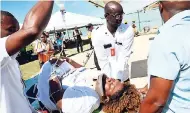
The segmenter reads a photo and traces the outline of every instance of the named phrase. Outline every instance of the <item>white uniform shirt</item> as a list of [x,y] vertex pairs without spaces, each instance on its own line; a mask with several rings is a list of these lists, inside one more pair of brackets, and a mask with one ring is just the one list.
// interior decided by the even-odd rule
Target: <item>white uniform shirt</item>
[[32,113],[30,106],[27,99],[25,98],[23,89],[24,87],[22,83],[21,76],[18,63],[15,58],[16,58],[17,55],[9,56],[6,50],[5,44],[7,39],[7,37],[3,38],[0,38],[0,65],[1,63],[0,72],[0,111],[2,113]]
[[149,53],[148,64],[148,74],[151,75],[161,78],[174,81],[173,87],[171,90],[170,95],[164,109],[162,113],[189,113],[190,111],[190,30],[190,10],[186,10],[175,15],[166,22],[159,30],[160,33],[157,35],[151,45],[151,48]]
[[[112,78],[119,79],[122,81],[124,81],[128,79],[129,78],[128,61],[129,58],[131,54],[131,50],[134,39],[134,35],[133,28],[130,26],[125,24],[121,24],[118,28],[115,34],[115,38],[109,31],[106,25],[102,26],[96,30],[93,30],[92,35],[92,41],[94,48],[98,61],[100,67],[102,72],[106,74],[107,76]],[[113,50],[114,48],[115,50],[115,51]]]

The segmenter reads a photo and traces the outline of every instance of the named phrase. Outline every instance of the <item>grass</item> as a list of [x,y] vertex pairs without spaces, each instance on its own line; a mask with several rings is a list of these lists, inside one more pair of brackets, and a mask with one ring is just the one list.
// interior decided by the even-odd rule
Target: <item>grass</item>
[[[30,62],[22,65],[20,66],[21,72],[23,76],[23,79],[26,80],[33,77],[37,75],[37,74],[40,70],[39,61],[37,60]],[[73,49],[66,49],[65,51],[67,55],[67,56],[75,54],[77,54],[77,49],[75,48],[71,48]],[[85,45],[84,44],[83,49],[84,51],[90,48],[89,44]],[[27,49],[31,49],[31,46],[27,46]]]
[[33,50],[33,47],[31,43],[30,45],[26,46],[26,51]]
[[20,66],[21,71],[23,76],[23,79],[26,80],[35,76],[36,74],[37,76],[37,72],[38,73],[40,69],[39,62],[40,61],[36,60],[32,62],[30,62],[28,63]]

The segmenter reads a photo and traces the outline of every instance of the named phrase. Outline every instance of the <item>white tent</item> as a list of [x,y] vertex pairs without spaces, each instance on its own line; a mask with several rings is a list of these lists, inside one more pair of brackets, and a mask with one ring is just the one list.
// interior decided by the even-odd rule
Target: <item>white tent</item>
[[88,16],[78,14],[69,12],[67,12],[64,14],[65,22],[62,20],[64,20],[62,15],[60,11],[57,12],[51,16],[50,23],[49,21],[47,28],[46,26],[46,31],[52,30],[56,29],[55,30],[74,28],[75,26],[80,27],[86,26],[86,25],[90,23],[95,24],[103,24],[103,20],[100,18],[99,18]]

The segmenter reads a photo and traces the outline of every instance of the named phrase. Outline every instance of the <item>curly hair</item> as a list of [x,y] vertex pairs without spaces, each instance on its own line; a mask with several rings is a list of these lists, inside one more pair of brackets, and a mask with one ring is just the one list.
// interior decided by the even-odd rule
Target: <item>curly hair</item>
[[103,105],[102,108],[104,112],[109,113],[137,113],[139,111],[140,103],[140,95],[135,86],[130,84],[125,84],[124,89],[123,89],[111,97],[110,96],[110,100],[107,102],[103,101]]

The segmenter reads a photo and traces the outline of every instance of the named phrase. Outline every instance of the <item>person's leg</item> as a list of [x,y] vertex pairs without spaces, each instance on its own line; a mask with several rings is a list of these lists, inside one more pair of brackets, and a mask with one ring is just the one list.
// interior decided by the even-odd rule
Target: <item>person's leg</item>
[[93,49],[93,47],[92,43],[91,38],[89,39],[91,48],[89,49]]
[[84,42],[80,41],[81,52],[83,52],[83,43]]
[[59,52],[61,52],[61,45],[59,45]]
[[57,50],[59,53],[60,50],[59,45],[57,45]]
[[60,55],[63,56],[63,50],[64,52],[63,47],[60,51]]
[[78,54],[80,52],[79,49],[79,41],[77,39],[76,43]]
[[67,57],[66,56],[64,49],[63,47],[62,49],[61,56]]

